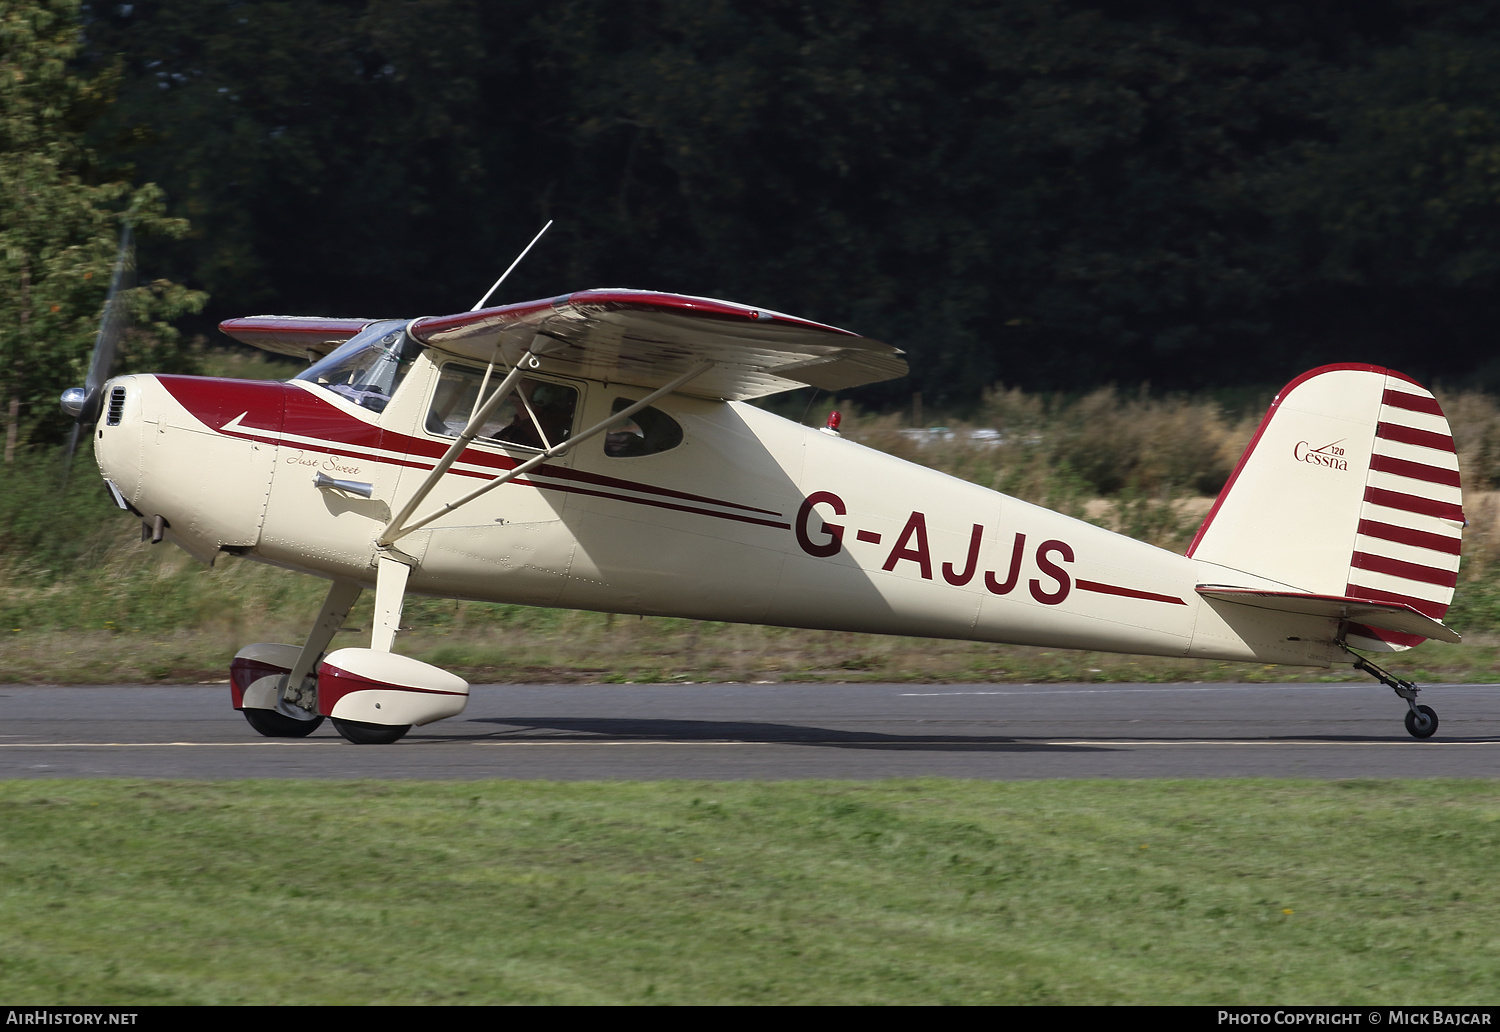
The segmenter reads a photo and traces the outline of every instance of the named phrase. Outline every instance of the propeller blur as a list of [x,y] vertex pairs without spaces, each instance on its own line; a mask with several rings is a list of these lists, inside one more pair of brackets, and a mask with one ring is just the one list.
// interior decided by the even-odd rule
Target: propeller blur
[[83,388],[69,388],[61,396],[61,405],[64,412],[75,420],[65,454],[63,477],[65,485],[83,428],[97,421],[103,385],[112,371],[119,343],[128,324],[125,293],[134,286],[135,270],[133,239],[133,227],[127,221],[122,230],[118,254],[114,267],[98,334]]

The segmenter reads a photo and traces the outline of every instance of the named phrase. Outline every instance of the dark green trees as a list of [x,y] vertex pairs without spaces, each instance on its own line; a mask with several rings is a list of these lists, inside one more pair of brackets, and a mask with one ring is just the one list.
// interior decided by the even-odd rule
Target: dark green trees
[[[79,142],[83,122],[106,102],[108,80],[81,78],[68,66],[78,47],[77,5],[69,0],[9,0],[0,10],[0,416],[5,426],[5,462],[41,422],[58,421],[57,396],[65,386],[82,383],[124,218],[144,232],[181,233],[187,224],[164,216],[161,192],[151,185],[136,188],[101,175],[92,153]],[[156,340],[173,338],[167,320],[202,307],[203,296],[164,280],[133,290],[129,304],[136,323],[155,324]]]
[[212,318],[268,310],[379,315],[465,308],[546,217],[559,224],[506,288],[511,299],[614,284],[727,296],[834,322],[898,343],[914,356],[912,382],[883,388],[887,401],[920,389],[931,403],[961,402],[995,381],[1066,390],[1106,381],[1176,387],[1278,382],[1321,360],[1384,360],[1423,375],[1476,376],[1488,362],[1500,244],[1495,155],[1500,114],[1500,24],[1491,2],[1176,3],[1066,0],[655,0],[639,3],[434,0],[156,0],[89,7],[87,50],[99,68],[122,56],[121,95],[97,144],[165,186],[196,232],[174,255],[178,274],[214,292]]

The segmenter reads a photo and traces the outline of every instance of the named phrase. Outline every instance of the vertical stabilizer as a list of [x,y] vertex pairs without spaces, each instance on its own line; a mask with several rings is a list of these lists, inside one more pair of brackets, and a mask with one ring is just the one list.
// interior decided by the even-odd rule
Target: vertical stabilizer
[[[1440,621],[1454,594],[1464,522],[1457,458],[1447,422],[1433,394],[1400,373],[1369,365],[1333,365],[1306,373],[1281,390],[1187,552],[1190,557],[1277,581],[1307,593],[1401,604]],[[1386,650],[1408,647],[1422,637],[1351,623],[1346,640],[1357,647]]]

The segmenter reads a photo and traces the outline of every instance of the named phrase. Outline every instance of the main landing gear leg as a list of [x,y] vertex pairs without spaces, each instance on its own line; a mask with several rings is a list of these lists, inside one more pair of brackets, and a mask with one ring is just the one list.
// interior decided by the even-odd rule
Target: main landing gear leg
[[1440,722],[1433,708],[1415,703],[1419,689],[1414,683],[1399,678],[1362,657],[1357,656],[1353,667],[1367,673],[1393,690],[1399,696],[1406,701],[1409,708],[1405,718],[1406,729],[1414,737],[1422,739],[1430,738],[1436,731]]
[[[376,594],[371,643],[371,652],[391,653],[399,625],[404,603],[405,586],[410,572],[409,566],[383,553],[378,560]],[[410,730],[411,724],[384,724],[341,718],[335,716],[330,718],[336,730],[347,740],[355,744],[391,744],[399,740]]]
[[361,585],[351,582],[335,581],[326,597],[317,619],[289,675],[284,701],[289,705],[310,713],[317,713],[316,681],[313,676],[318,664],[362,592]]
[[239,651],[231,665],[231,677],[236,703],[253,729],[265,737],[298,738],[311,734],[323,721],[318,706],[315,669],[361,591],[359,585],[348,582],[334,582],[312,631],[303,647],[284,644],[259,643],[246,646]]
[[342,648],[324,656],[318,666],[318,711],[328,715],[337,731],[350,742],[363,745],[392,744],[413,728],[462,713],[471,687],[464,679],[437,667],[391,651],[400,622],[411,567],[394,556],[381,553],[378,558],[374,620],[370,648]]

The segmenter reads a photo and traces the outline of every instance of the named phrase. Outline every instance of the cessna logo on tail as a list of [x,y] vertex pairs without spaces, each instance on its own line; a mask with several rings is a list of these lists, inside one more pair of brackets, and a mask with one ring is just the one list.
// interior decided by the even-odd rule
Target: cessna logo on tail
[[1311,448],[1308,441],[1299,441],[1294,447],[1294,458],[1298,461],[1344,471],[1348,469],[1347,461],[1343,458],[1344,449],[1339,447],[1343,439],[1316,449]]

